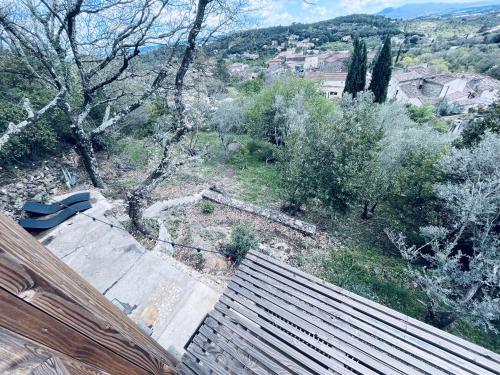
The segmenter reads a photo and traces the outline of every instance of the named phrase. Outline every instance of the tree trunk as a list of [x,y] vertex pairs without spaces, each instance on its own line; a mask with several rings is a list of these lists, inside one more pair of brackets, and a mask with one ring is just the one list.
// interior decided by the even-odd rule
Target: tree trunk
[[149,225],[144,221],[142,215],[143,207],[143,203],[146,198],[147,192],[141,184],[140,186],[127,194],[128,204],[128,214],[131,220],[132,227],[137,229],[144,234],[151,235],[151,229]]
[[104,188],[104,182],[100,174],[97,159],[93,148],[91,139],[84,131],[84,130],[77,126],[72,126],[73,132],[77,142],[77,149],[82,158],[84,166],[94,186],[98,188]]
[[363,212],[361,216],[361,218],[366,220],[367,219],[370,217],[368,216],[369,210],[369,201],[365,201],[364,204]]
[[378,204],[378,202],[375,202],[370,209],[370,213],[373,215]]

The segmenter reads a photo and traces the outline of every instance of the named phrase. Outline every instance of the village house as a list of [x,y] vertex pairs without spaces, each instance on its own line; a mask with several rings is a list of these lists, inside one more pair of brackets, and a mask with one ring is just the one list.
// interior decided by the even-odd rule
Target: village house
[[457,105],[463,113],[472,108],[476,108],[485,107],[491,104],[497,99],[500,92],[500,81],[484,75],[472,73],[450,73],[434,74],[424,65],[417,65],[395,71],[392,75],[388,90],[388,99],[393,99],[403,103],[411,104],[417,106],[421,106],[425,104],[436,104],[444,100],[449,103]]
[[321,83],[321,89],[325,94],[326,97],[330,99],[331,98],[341,97],[344,90],[347,76],[347,72],[336,72],[332,73],[320,72],[306,72],[304,76],[307,79],[313,80]]
[[277,74],[286,71],[290,71],[298,73],[318,71],[329,72],[346,72],[347,70],[349,58],[349,51],[340,51],[331,53],[317,54],[309,54],[297,53],[293,50],[290,49],[279,53],[268,62],[268,71],[272,74]]
[[247,64],[241,63],[234,63],[228,66],[228,68],[229,74],[233,77],[239,77],[245,79],[253,79],[257,77],[258,73],[252,70],[252,67]]

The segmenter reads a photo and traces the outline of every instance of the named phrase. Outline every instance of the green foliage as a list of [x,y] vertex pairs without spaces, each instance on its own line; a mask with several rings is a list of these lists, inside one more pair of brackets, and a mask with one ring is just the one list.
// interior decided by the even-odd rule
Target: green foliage
[[437,108],[437,112],[442,116],[447,116],[462,113],[463,109],[461,105],[455,102],[451,102],[451,103],[445,100],[441,100],[438,105]]
[[355,97],[357,93],[364,90],[366,84],[367,62],[367,50],[365,42],[358,39],[360,38],[355,38],[354,43],[354,47],[352,55],[350,61],[349,65],[348,74],[346,80],[344,92],[349,93]]
[[455,143],[457,147],[465,147],[469,148],[478,144],[483,137],[486,131],[494,133],[500,133],[500,101],[496,101],[495,103],[482,112],[483,118],[473,122],[463,130],[459,139]]
[[222,58],[218,58],[220,59],[217,59],[214,71],[214,78],[215,78],[225,83],[228,83],[230,79],[230,74],[228,70],[227,65],[224,59]]
[[314,121],[302,130],[295,131],[287,138],[286,146],[281,155],[281,164],[284,187],[287,194],[287,198],[293,206],[297,207],[313,199],[318,199],[326,205],[343,208],[359,199],[360,190],[364,182],[365,173],[381,138],[382,134],[381,127],[375,122],[372,98],[370,94],[364,93],[353,99],[347,96],[343,98],[341,108],[325,121]]
[[333,107],[320,92],[315,82],[299,78],[291,77],[280,80],[269,86],[264,87],[259,93],[254,96],[252,105],[247,109],[246,116],[246,126],[249,134],[256,138],[267,140],[274,144],[281,145],[290,131],[290,123],[288,120],[290,117],[289,109],[293,109],[292,102],[300,93],[303,99],[302,105],[306,107],[313,106],[319,110],[317,114],[322,115]]
[[[23,164],[42,159],[50,155],[61,151],[64,147],[61,142],[71,143],[72,139],[67,118],[61,111],[56,109],[45,114],[44,118],[10,139],[0,152],[0,164],[7,167],[18,164]],[[30,74],[27,70],[25,75],[8,73],[10,66],[23,67],[22,63],[13,57],[0,52],[0,100],[0,136],[7,129],[9,122],[18,123],[24,120],[27,115],[22,105],[23,101],[28,98],[34,111],[43,107],[53,98],[54,92],[48,89],[30,78]],[[5,72],[2,67],[6,67]]]
[[257,79],[252,79],[244,81],[240,86],[240,90],[242,94],[247,95],[252,95],[258,93],[263,89],[264,85],[264,80],[261,78],[255,78]]
[[212,202],[206,201],[204,201],[201,206],[201,212],[205,214],[212,214],[215,210],[215,206]]
[[262,162],[273,162],[276,160],[276,156],[277,150],[276,146],[266,141],[255,140],[251,140],[247,142],[244,149],[246,149],[250,155],[254,156],[256,159]]
[[250,30],[234,33],[211,44],[210,48],[229,54],[242,53],[249,51],[270,56],[275,54],[277,50],[273,48],[263,48],[264,45],[270,46],[273,40],[286,45],[289,35],[296,35],[301,39],[309,38],[315,41],[315,45],[320,46],[334,42],[341,42],[342,37],[351,36],[354,32],[361,38],[378,37],[385,35],[395,35],[400,33],[399,25],[386,18],[379,16],[358,14],[339,17],[330,20],[309,24],[296,23],[286,26],[279,26]]
[[254,249],[258,246],[258,241],[255,233],[250,229],[248,225],[242,224],[238,224],[232,229],[230,242],[222,247],[222,252],[225,256],[230,257],[233,263],[237,265],[242,261],[249,250]]
[[[488,330],[496,331],[495,324],[500,318],[498,286],[500,281],[497,268],[500,261],[500,235],[498,231],[500,223],[500,152],[500,135],[487,133],[482,141],[473,149],[453,149],[451,153],[440,161],[440,166],[446,179],[432,187],[443,208],[439,211],[441,218],[439,225],[430,225],[421,228],[422,236],[428,240],[424,247],[408,246],[404,237],[391,234],[391,238],[402,254],[409,262],[408,272],[417,285],[426,293],[429,301],[428,307],[429,319],[440,327],[445,327],[454,321],[460,319]],[[423,258],[427,266],[423,269],[412,264]]]
[[414,121],[419,124],[427,123],[434,118],[434,108],[432,105],[428,104],[426,105],[419,106],[409,105],[408,107],[408,111],[410,118]]
[[391,39],[390,36],[386,36],[384,43],[373,69],[372,78],[369,89],[373,92],[375,98],[375,102],[382,103],[386,101],[388,87],[391,76],[392,68],[391,43]]
[[412,288],[410,280],[404,271],[404,263],[401,259],[378,255],[367,249],[361,251],[353,250],[332,250],[328,254],[318,259],[320,272],[319,276],[329,282],[388,306],[408,315],[419,318],[423,318],[423,306],[417,301],[421,296],[420,292]]

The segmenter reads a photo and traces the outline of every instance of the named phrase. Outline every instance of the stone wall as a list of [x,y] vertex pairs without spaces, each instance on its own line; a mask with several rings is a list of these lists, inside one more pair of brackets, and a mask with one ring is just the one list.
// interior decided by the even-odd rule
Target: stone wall
[[59,188],[64,185],[62,173],[58,167],[49,165],[45,165],[40,169],[32,171],[21,177],[15,179],[11,182],[0,187],[0,210],[7,215],[16,219],[20,216],[22,207],[25,201],[30,199],[37,200],[42,200],[46,197],[51,196],[58,192]]

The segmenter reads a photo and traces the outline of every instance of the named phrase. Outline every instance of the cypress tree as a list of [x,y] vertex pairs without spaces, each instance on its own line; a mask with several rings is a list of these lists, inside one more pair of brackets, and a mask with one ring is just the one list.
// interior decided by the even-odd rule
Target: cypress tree
[[375,64],[373,69],[372,78],[369,89],[372,91],[375,97],[375,102],[380,103],[385,102],[387,95],[387,91],[389,83],[391,76],[392,67],[391,46],[390,36],[386,36],[382,49]]
[[348,74],[346,79],[346,83],[344,91],[351,94],[355,97],[357,93],[364,90],[366,83],[367,61],[367,50],[365,42],[356,37],[354,41],[354,48],[352,56],[350,62],[348,70]]

